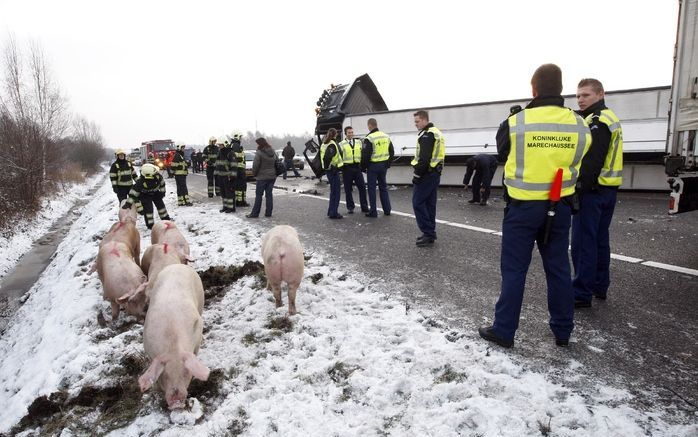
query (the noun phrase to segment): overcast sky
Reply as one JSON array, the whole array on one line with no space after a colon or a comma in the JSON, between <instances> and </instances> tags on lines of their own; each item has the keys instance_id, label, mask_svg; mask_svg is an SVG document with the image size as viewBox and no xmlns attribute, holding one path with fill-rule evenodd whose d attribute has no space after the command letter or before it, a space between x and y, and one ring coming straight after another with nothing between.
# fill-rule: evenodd
<instances>
[{"instance_id":1,"label":"overcast sky","mask_svg":"<svg viewBox=\"0 0 698 437\"><path fill-rule=\"evenodd\" d=\"M678 6L678 0L526 0L334 1L134 1L0 0L0 45L5 46L9 34L13 34L23 48L32 39L42 44L54 75L70 103L71 109L98 123L109 147L136 147L144 140L166 138L202 145L211 134L217 136L237 129L279 134L313 132L315 103L324 88L332 84L349 83L365 72L371 76L390 109L410 108L530 97L530 76L539 64L556 62L563 70L564 93L574 93L580 77L597 77L610 90L669 85L671 81Z\"/></svg>"}]
</instances>

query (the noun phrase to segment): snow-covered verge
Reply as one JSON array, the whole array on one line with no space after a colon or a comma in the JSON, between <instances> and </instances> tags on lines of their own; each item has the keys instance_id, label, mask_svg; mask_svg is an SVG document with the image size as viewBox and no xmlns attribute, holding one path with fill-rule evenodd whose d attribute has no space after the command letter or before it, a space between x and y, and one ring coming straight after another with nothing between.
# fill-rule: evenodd
<instances>
[{"instance_id":1,"label":"snow-covered verge","mask_svg":"<svg viewBox=\"0 0 698 437\"><path fill-rule=\"evenodd\" d=\"M35 241L49 230L54 223L66 213L71 210L76 201L84 197L94 186L105 178L103 170L88 178L82 183L67 184L62 190L43 200L40 210L33 220L25 222L20 222L14 225L10 237L0 236L0 278L4 277L16 264L19 259L31 248Z\"/></svg>"},{"instance_id":2,"label":"snow-covered verge","mask_svg":"<svg viewBox=\"0 0 698 437\"><path fill-rule=\"evenodd\" d=\"M96 274L87 275L101 238L117 215L116 203L106 182L75 224L0 341L0 433L17 432L21 435L125 435L202 436L206 435L293 436L524 436L529 435L582 436L692 436L698 433L695 423L668 423L660 411L642 411L630 406L630 395L620 388L598 387L583 396L513 362L504 351L465 333L447 329L425 311L407 308L387 290L373 289L355 266L329 264L322 248L306 246L306 272L297 298L298 316L285 317L286 307L277 310L260 274L259 240L271 221L246 221L235 215L221 214L212 205L174 208L174 194L168 193L167 204L171 214L190 242L197 270L204 271L213 266L245 266L240 278L225 287L208 287L203 344L198 357L213 370L208 382L192 382L190 411L171 413L165 409L159 391L139 394L136 379L147 364L142 349L142 327L123 317L117 328L101 327L96 318L98 310L107 311ZM142 249L149 245L149 236L141 221ZM550 347L557 360L565 360L565 349ZM570 378L579 371L579 364L569 359Z\"/></svg>"}]
</instances>

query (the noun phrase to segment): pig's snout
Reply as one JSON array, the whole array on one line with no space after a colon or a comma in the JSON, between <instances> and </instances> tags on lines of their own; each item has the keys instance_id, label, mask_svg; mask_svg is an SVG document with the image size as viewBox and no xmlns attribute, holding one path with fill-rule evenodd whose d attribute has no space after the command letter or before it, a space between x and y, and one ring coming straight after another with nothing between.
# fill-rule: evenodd
<instances>
[{"instance_id":1,"label":"pig's snout","mask_svg":"<svg viewBox=\"0 0 698 437\"><path fill-rule=\"evenodd\" d=\"M177 388L173 388L169 394L168 392L167 398L167 402L169 410L179 409L183 409L185 406L185 401L187 397L187 391Z\"/></svg>"}]
</instances>

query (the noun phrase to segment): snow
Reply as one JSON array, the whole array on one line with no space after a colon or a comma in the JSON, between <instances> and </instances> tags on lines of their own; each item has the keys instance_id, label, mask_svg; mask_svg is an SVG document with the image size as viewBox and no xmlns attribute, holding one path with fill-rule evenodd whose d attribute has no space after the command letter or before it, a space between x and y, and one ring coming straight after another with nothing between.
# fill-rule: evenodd
<instances>
[{"instance_id":1,"label":"snow","mask_svg":"<svg viewBox=\"0 0 698 437\"><path fill-rule=\"evenodd\" d=\"M50 197L43 200L41 208L35 219L30 221L17 223L12 230L12 236L0 236L0 279L4 277L16 264L19 259L30 249L35 241L47 232L56 221L73 208L75 202L82 198L99 182L106 177L103 172L88 178L84 184L68 184L59 192Z\"/></svg>"},{"instance_id":2,"label":"snow","mask_svg":"<svg viewBox=\"0 0 698 437\"><path fill-rule=\"evenodd\" d=\"M356 265L332 264L321 246L310 245L308 236L300 235L309 259L297 299L299 314L289 318L293 327L287 332L269 327L270 321L286 316L286 307L275 309L272 296L256 276L245 276L229 286L220 300L214 300L204 310L205 334L199 357L205 365L223 372L219 399L210 406L190 398L190 410L170 413L162 406L162 394L157 391L144 393L137 415L124 426L96 431L114 436L147 435L178 436L220 435L353 436L455 436L466 435L499 436L553 435L558 436L689 436L698 433L697 425L668 423L659 411L635 409L630 395L620 387L599 386L582 395L514 362L506 352L483 341L472 333L450 330L425 309L411 308L364 276ZM97 325L97 311L109 312L96 274L87 275L97 252L99 240L116 218L117 204L106 180L58 248L55 258L37 282L0 341L0 434L9 432L27 412L27 407L38 397L62 390L74 397L82 387L112 385L122 356L142 353L142 325L128 323L114 329ZM210 204L178 209L172 191L166 197L167 208L189 241L198 271L214 266L242 265L246 260L261 261L259 247L262 234L271 225L269 220L250 222L234 214L219 214ZM570 379L583 369L579 362L568 358ZM140 221L143 250L151 237ZM62 435L81 435L79 426L65 428ZM564 360L566 350L552 347L551 353ZM96 414L74 418L89 423ZM19 435L38 435L38 430L26 430Z\"/></svg>"}]
</instances>

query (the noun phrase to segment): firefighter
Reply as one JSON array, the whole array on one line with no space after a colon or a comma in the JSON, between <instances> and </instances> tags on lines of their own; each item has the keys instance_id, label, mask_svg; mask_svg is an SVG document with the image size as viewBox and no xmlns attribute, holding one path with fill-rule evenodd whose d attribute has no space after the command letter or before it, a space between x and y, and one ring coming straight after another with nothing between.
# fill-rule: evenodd
<instances>
[{"instance_id":1,"label":"firefighter","mask_svg":"<svg viewBox=\"0 0 698 437\"><path fill-rule=\"evenodd\" d=\"M177 190L178 202L178 206L192 206L192 204L189 200L187 185L186 181L188 172L187 165L184 154L186 145L181 144L177 146L171 165L174 174Z\"/></svg>"},{"instance_id":2,"label":"firefighter","mask_svg":"<svg viewBox=\"0 0 698 437\"><path fill-rule=\"evenodd\" d=\"M215 166L216 184L220 187L221 191L223 208L219 211L222 213L231 213L236 211L235 198L235 181L237 174L235 167L235 157L230 143L227 138L221 137L218 141L220 147Z\"/></svg>"},{"instance_id":3,"label":"firefighter","mask_svg":"<svg viewBox=\"0 0 698 437\"><path fill-rule=\"evenodd\" d=\"M236 206L247 207L250 205L246 202L246 196L247 184L245 171L246 167L245 152L241 144L242 134L238 131L234 131L231 138L231 147L235 160L231 169L231 172L236 172L235 185L235 200Z\"/></svg>"},{"instance_id":4,"label":"firefighter","mask_svg":"<svg viewBox=\"0 0 698 437\"><path fill-rule=\"evenodd\" d=\"M147 157L146 162L147 163L155 165L155 158L152 152L150 152Z\"/></svg>"},{"instance_id":5,"label":"firefighter","mask_svg":"<svg viewBox=\"0 0 698 437\"><path fill-rule=\"evenodd\" d=\"M344 159L338 146L335 141L337 134L337 130L331 127L327 132L320 149L320 158L328 179L330 186L330 196L327 216L331 219L342 219L343 217L338 211L341 192L341 185L339 173L344 164Z\"/></svg>"},{"instance_id":6,"label":"firefighter","mask_svg":"<svg viewBox=\"0 0 698 437\"><path fill-rule=\"evenodd\" d=\"M218 185L216 185L216 179L214 174L216 161L219 151L219 147L216 145L217 141L216 137L209 137L209 145L204 148L203 156L207 164L206 169L206 173L208 189L208 197L211 198L220 195L220 189Z\"/></svg>"},{"instance_id":7,"label":"firefighter","mask_svg":"<svg viewBox=\"0 0 698 437\"><path fill-rule=\"evenodd\" d=\"M439 129L434 126L429 120L429 115L427 111L421 110L413 113L415 126L419 131L414 159L410 162L414 169L413 182L413 192L412 203L418 227L422 234L415 243L419 247L432 246L436 239L436 209L438 189L445 156L445 138Z\"/></svg>"},{"instance_id":8,"label":"firefighter","mask_svg":"<svg viewBox=\"0 0 698 437\"><path fill-rule=\"evenodd\" d=\"M126 159L126 152L122 149L117 149L115 153L116 159L111 165L109 173L113 191L117 196L119 203L123 200L127 198L134 181L137 180L138 176L131 162Z\"/></svg>"},{"instance_id":9,"label":"firefighter","mask_svg":"<svg viewBox=\"0 0 698 437\"><path fill-rule=\"evenodd\" d=\"M386 175L392 159L394 155L394 149L393 144L388 135L378 129L377 121L371 117L367 122L369 133L364 139L362 151L362 169L367 170L367 180L369 204L370 211L365 215L368 217L377 217L376 191L376 185L378 186L382 208L385 215L389 216L391 212L391 206L387 186Z\"/></svg>"},{"instance_id":10,"label":"firefighter","mask_svg":"<svg viewBox=\"0 0 698 437\"><path fill-rule=\"evenodd\" d=\"M614 210L618 188L622 182L623 156L623 135L619 119L614 112L606 107L604 97L604 87L598 79L583 79L578 85L576 94L579 107L578 113L584 117L589 125L592 137L592 145L582 161L577 188L580 198L580 211L572 219L572 237L571 252L575 275L572 282L576 308L586 308L591 307L592 296L602 300L606 298L610 280L610 251L609 230Z\"/></svg>"},{"instance_id":11,"label":"firefighter","mask_svg":"<svg viewBox=\"0 0 698 437\"><path fill-rule=\"evenodd\" d=\"M502 225L501 262L502 292L496 304L493 326L482 325L479 329L480 337L505 347L513 347L515 331L518 327L527 272L535 242L542 259L547 283L549 322L557 346L567 346L574 324L574 295L571 282L568 249L571 208L571 197L574 193L577 176L583 156L591 142L590 130L583 118L563 105L561 69L553 64L544 64L537 69L531 79L533 99L525 109L511 116L501 124L497 133L497 147L500 160L506 159L504 171L507 204ZM562 169L561 201L555 203L554 216L550 228L546 229L551 204L550 189L558 169ZM546 232L548 237L544 244Z\"/></svg>"},{"instance_id":12,"label":"firefighter","mask_svg":"<svg viewBox=\"0 0 698 437\"><path fill-rule=\"evenodd\" d=\"M152 229L154 222L153 203L157 209L158 214L161 220L172 220L169 216L163 200L166 192L165 180L160 173L158 168L151 164L144 164L141 168L141 174L129 192L129 197L121 208L125 209L129 209L133 203L140 201L142 205L146 227Z\"/></svg>"},{"instance_id":13,"label":"firefighter","mask_svg":"<svg viewBox=\"0 0 698 437\"><path fill-rule=\"evenodd\" d=\"M362 171L360 166L361 160L361 150L362 142L354 138L353 133L353 128L350 126L344 127L345 139L338 144L342 150L343 158L343 164L342 171L345 190L346 205L349 214L353 214L355 205L352 193L353 184L357 186L361 211L365 213L369 213L366 191L366 187Z\"/></svg>"}]
</instances>

